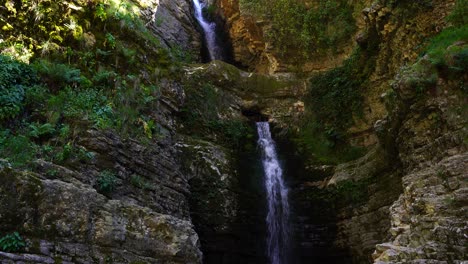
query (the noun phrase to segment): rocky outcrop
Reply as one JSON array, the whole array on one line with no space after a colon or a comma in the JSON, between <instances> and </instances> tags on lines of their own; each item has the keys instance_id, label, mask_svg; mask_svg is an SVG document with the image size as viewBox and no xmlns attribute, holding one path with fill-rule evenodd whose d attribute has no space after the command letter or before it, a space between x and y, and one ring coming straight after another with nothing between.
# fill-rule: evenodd
<instances>
[{"instance_id":1,"label":"rocky outcrop","mask_svg":"<svg viewBox=\"0 0 468 264\"><path fill-rule=\"evenodd\" d=\"M395 123L395 118L401 121L396 138L398 154L404 169L402 180L403 192L390 208L391 224L391 242L377 245L377 249L373 256L376 263L461 263L466 260L467 242L466 233L467 187L466 183L468 166L466 139L466 118L462 105L466 103L466 95L462 94L457 83L440 77L433 82L425 83L428 88L423 95L414 88L415 71L425 76L424 80L432 80L426 76L431 66L426 57L421 59L413 70L403 70L397 77L394 87L399 99L404 102L383 124ZM460 78L466 81L466 74Z\"/></svg>"},{"instance_id":2,"label":"rocky outcrop","mask_svg":"<svg viewBox=\"0 0 468 264\"><path fill-rule=\"evenodd\" d=\"M259 14L252 13L252 11L242 7L238 0L217 0L215 3L219 9L219 14L226 22L226 30L229 34L233 48L234 61L251 71L272 74L279 72L288 72L294 70L301 72L310 72L327 70L338 66L351 54L352 50L357 44L352 41L348 42L344 47L340 47L340 52L332 54L321 55L317 55L305 60L299 55L295 61L291 61L287 56L283 56L268 37L271 32L271 23L269 18ZM355 17L358 27L364 27L363 19L359 15ZM317 4L315 0L310 1L303 1L306 6L310 7ZM369 4L369 1L362 1L357 6L365 6ZM294 38L297 36L290 36Z\"/></svg>"},{"instance_id":3,"label":"rocky outcrop","mask_svg":"<svg viewBox=\"0 0 468 264\"><path fill-rule=\"evenodd\" d=\"M372 145L377 143L377 136L372 132L374 123L386 116L387 112L382 95L386 94L391 88L390 83L402 65L409 63L414 63L424 47L421 43L440 32L446 25L445 19L452 9L456 1L431 1L432 4L416 3L405 5L401 3L392 6L388 1L375 1L362 10L362 19L364 23L358 34L365 38L364 45L361 41L361 46L369 45L373 42L377 44L375 56L375 65L372 65L375 69L369 78L369 82L364 99L364 105L363 118L355 118L355 125L347 131L352 135L351 142L356 145Z\"/></svg>"},{"instance_id":4,"label":"rocky outcrop","mask_svg":"<svg viewBox=\"0 0 468 264\"><path fill-rule=\"evenodd\" d=\"M154 0L150 1L141 1L145 8L142 12L145 17L147 22L147 26L161 41L161 46L171 49L176 49L180 52L188 52L195 58L199 57L200 52L202 48L202 35L197 29L197 23L193 16L193 9L191 1L185 0Z\"/></svg>"},{"instance_id":5,"label":"rocky outcrop","mask_svg":"<svg viewBox=\"0 0 468 264\"><path fill-rule=\"evenodd\" d=\"M466 194L467 148L463 140L466 136L466 120L463 116L462 106L466 100L461 92L457 83L441 77L434 79L434 67L425 56L414 66L401 70L394 83L395 99L393 111L388 118L376 123L376 130L387 155L387 161L392 162L384 167L387 172L377 172L372 176L378 180L369 186L368 191L371 195L365 205L357 207L346 216L346 210L341 210L338 226L342 226L342 232L337 234L346 240L341 246L350 245L354 256L369 256L369 250L377 243L376 250L373 255L375 263L461 263L466 260L466 202L468 198ZM332 179L359 179L352 169L336 170ZM463 80L467 76L458 76ZM361 231L364 226L366 231Z\"/></svg>"},{"instance_id":6,"label":"rocky outcrop","mask_svg":"<svg viewBox=\"0 0 468 264\"><path fill-rule=\"evenodd\" d=\"M219 61L214 61L210 63L199 67L186 68L186 73L189 77L194 76L214 85L227 92L236 96L236 102L229 106L228 109L236 109L237 111L231 111L230 117L238 117L242 115L254 117L258 117L263 116L281 128L286 128L295 124L303 114L304 110L304 104L302 98L306 92L306 85L304 81L296 78L292 75L268 75L256 73L251 73L240 70L229 64Z\"/></svg>"},{"instance_id":7,"label":"rocky outcrop","mask_svg":"<svg viewBox=\"0 0 468 264\"><path fill-rule=\"evenodd\" d=\"M130 201L111 199L97 192L91 185L80 182L77 178L86 176L59 166L49 167L48 173L41 174L21 172L6 168L0 172L3 180L0 187L0 215L2 219L0 231L16 230L26 237L26 253L17 254L9 253L0 253L2 263L66 263L104 263L110 261L116 263L146 262L155 263L200 263L201 259L198 237L189 220L161 213ZM56 172L51 178L52 167Z\"/></svg>"},{"instance_id":8,"label":"rocky outcrop","mask_svg":"<svg viewBox=\"0 0 468 264\"><path fill-rule=\"evenodd\" d=\"M74 148L87 152L87 159L71 158L57 164L50 161L40 160L32 161L30 170L23 171L2 166L0 173L2 180L0 184L0 231L3 235L13 231L19 232L26 241L26 247L21 249L21 253L0 252L0 262L5 263L145 263L202 263L199 238L191 221L189 207L190 189L188 176L182 173L178 161L178 154L173 145L175 123L174 116L183 97L181 88L175 82L164 80L159 108L152 113L161 125L158 140L150 144L127 138L123 138L113 131L83 130L84 124L75 131Z\"/></svg>"}]
</instances>

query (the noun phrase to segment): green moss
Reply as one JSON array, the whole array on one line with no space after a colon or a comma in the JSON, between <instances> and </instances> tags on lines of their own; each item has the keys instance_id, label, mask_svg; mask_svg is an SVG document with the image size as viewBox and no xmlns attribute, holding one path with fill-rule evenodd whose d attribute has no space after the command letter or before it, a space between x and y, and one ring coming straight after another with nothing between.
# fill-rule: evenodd
<instances>
[{"instance_id":1,"label":"green moss","mask_svg":"<svg viewBox=\"0 0 468 264\"><path fill-rule=\"evenodd\" d=\"M0 157L5 158L15 167L26 167L34 158L38 150L37 145L32 142L28 137L19 133L14 133L8 129L6 130L0 130Z\"/></svg>"},{"instance_id":2,"label":"green moss","mask_svg":"<svg viewBox=\"0 0 468 264\"><path fill-rule=\"evenodd\" d=\"M251 127L247 124L245 120L240 119L224 118L220 117L224 114L229 103L229 95L219 88L207 83L199 84L195 82L186 87L186 101L182 110L181 118L184 125L183 132L192 136L202 138L214 140L222 145L236 148L239 147L243 139L252 137L254 133Z\"/></svg>"},{"instance_id":3,"label":"green moss","mask_svg":"<svg viewBox=\"0 0 468 264\"><path fill-rule=\"evenodd\" d=\"M468 69L468 50L465 45L461 46L452 46L458 41L468 41L468 25L464 25L459 27L449 27L445 29L435 37L431 39L429 44L426 50L432 63L439 67L443 67L450 63L446 60L450 58L453 60L451 67L454 69L452 70L465 71Z\"/></svg>"}]
</instances>

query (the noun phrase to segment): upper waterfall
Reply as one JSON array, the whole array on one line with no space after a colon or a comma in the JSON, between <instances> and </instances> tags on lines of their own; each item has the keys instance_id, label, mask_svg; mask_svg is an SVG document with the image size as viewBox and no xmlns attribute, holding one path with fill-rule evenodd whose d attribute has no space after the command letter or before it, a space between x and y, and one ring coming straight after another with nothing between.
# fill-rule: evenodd
<instances>
[{"instance_id":1,"label":"upper waterfall","mask_svg":"<svg viewBox=\"0 0 468 264\"><path fill-rule=\"evenodd\" d=\"M208 21L203 17L203 13L202 11L206 4L197 0L193 0L194 5L195 9L195 16L197 20L201 26L204 32L205 38L206 43L210 59L211 60L222 60L223 58L221 50L217 43L216 32L215 33L216 24Z\"/></svg>"}]
</instances>

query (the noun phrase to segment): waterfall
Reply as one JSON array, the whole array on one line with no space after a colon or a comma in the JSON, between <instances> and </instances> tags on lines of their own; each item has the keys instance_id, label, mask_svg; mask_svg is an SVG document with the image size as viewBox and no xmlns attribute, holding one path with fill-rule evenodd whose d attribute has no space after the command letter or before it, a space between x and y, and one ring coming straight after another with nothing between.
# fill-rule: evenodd
<instances>
[{"instance_id":1,"label":"waterfall","mask_svg":"<svg viewBox=\"0 0 468 264\"><path fill-rule=\"evenodd\" d=\"M200 0L193 0L194 5L195 9L195 16L197 20L203 29L206 43L209 54L210 60L218 60L216 59L222 60L222 54L217 44L216 39L216 35L215 30L216 26L215 23L211 23L206 20L203 16L202 10L205 6L205 4L200 2Z\"/></svg>"},{"instance_id":2,"label":"waterfall","mask_svg":"<svg viewBox=\"0 0 468 264\"><path fill-rule=\"evenodd\" d=\"M279 164L275 148L275 144L271 136L269 122L257 122L257 130L259 137L258 144L262 151L262 160L265 176L265 185L267 193L267 198L268 210L266 220L268 229L267 246L267 251L271 264L283 264L287 262L287 255L289 244L289 215L288 190L285 185L283 178L282 170Z\"/></svg>"}]
</instances>

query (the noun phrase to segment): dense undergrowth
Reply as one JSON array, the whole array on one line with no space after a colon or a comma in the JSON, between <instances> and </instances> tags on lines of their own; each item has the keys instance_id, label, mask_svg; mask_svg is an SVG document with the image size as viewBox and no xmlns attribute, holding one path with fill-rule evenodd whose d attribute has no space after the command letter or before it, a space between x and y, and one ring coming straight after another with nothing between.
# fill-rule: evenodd
<instances>
[{"instance_id":1,"label":"dense undergrowth","mask_svg":"<svg viewBox=\"0 0 468 264\"><path fill-rule=\"evenodd\" d=\"M14 166L25 166L37 156L60 163L71 159L84 160L92 158L92 154L74 143L81 132L91 127L98 129L112 129L124 137L133 137L146 141L158 139L160 127L153 111L158 108L158 99L161 94L158 80L175 71L180 55L160 47L158 39L149 32L140 16L140 10L146 7L144 1L122 1L118 0L88 1L77 0L68 2L62 1L41 0L37 1L8 1L0 11L0 26L3 32L0 42L0 131L0 156L8 159Z\"/></svg>"}]
</instances>

